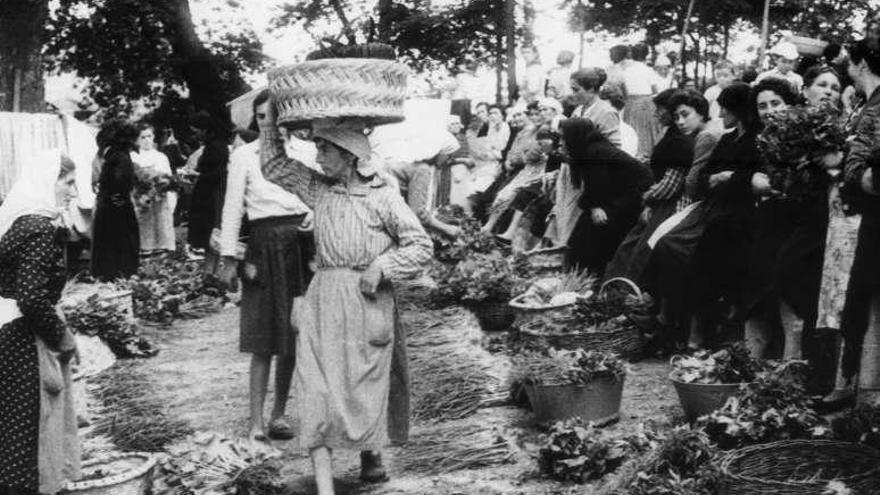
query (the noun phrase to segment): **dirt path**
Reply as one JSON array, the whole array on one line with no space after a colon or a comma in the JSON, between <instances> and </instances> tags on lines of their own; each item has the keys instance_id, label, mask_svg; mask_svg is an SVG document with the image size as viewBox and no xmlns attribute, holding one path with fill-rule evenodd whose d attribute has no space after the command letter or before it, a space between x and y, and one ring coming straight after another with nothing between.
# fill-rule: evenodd
<instances>
[{"instance_id":1,"label":"dirt path","mask_svg":"<svg viewBox=\"0 0 880 495\"><path fill-rule=\"evenodd\" d=\"M185 419L197 430L218 432L228 436L243 435L246 429L249 357L238 351L238 308L228 308L203 319L180 321L170 328L147 328L147 332L161 349L157 357L137 362L137 366L149 376L161 401L166 404L169 417ZM398 466L406 460L407 450L390 449L386 455L392 481L381 485L365 486L358 481L359 458L357 452L334 452L334 460L340 494L408 494L465 495L590 493L589 487L569 486L539 478L535 460L540 434L532 422L529 412L509 406L484 409L474 416L450 425L462 429L478 427L504 438L512 447L511 463L479 470L463 471L436 476L419 476L404 472ZM640 422L652 421L659 425L667 425L680 413L675 393L666 377L669 369L664 362L648 360L633 365L626 379L620 422L606 429L632 432ZM304 452L300 452L289 442L274 442L275 446L283 450L285 463L284 475L290 482L288 494L314 494L310 464ZM449 331L466 335L475 331L456 323ZM404 313L404 318L428 318L433 316L423 310L418 314ZM417 436L430 426L415 424L412 433ZM466 325L476 325L472 318L457 318Z\"/></svg>"}]
</instances>

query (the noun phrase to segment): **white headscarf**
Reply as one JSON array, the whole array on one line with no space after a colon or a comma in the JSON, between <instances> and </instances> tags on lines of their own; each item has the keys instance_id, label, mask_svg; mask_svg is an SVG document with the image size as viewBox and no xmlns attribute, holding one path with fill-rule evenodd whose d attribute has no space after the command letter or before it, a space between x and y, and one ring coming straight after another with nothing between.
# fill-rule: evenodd
<instances>
[{"instance_id":1,"label":"white headscarf","mask_svg":"<svg viewBox=\"0 0 880 495\"><path fill-rule=\"evenodd\" d=\"M61 154L59 149L39 152L27 163L0 207L0 239L7 232L17 218L26 215L39 215L54 219L58 218L61 213L60 209L56 204L55 184L57 183L61 167Z\"/></svg>"}]
</instances>

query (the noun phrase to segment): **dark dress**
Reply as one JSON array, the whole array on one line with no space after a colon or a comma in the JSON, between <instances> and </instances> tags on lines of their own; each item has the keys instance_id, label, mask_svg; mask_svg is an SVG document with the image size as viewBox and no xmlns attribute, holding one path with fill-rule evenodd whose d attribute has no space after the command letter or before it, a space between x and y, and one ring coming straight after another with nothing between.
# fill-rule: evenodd
<instances>
[{"instance_id":1,"label":"dark dress","mask_svg":"<svg viewBox=\"0 0 880 495\"><path fill-rule=\"evenodd\" d=\"M650 169L646 166L602 137L588 144L588 152L581 161L571 160L572 176L581 178L584 189L578 204L584 212L579 218L568 241L570 265L587 269L593 273L601 273L628 232L637 221L641 207L641 196L653 181ZM602 208L608 217L607 224L597 226L591 221L591 208Z\"/></svg>"},{"instance_id":2,"label":"dark dress","mask_svg":"<svg viewBox=\"0 0 880 495\"><path fill-rule=\"evenodd\" d=\"M649 198L645 204L651 208L651 215L647 222L638 222L626 236L606 269L605 278L625 277L640 286L644 285L643 274L651 255L651 249L647 242L658 226L675 213L677 205L684 191L684 180L693 162L694 152L694 139L673 127L668 129L655 147L650 160L650 166L657 185L664 185L665 191L659 192L657 198ZM666 175L668 169L677 172L676 179L670 180Z\"/></svg>"},{"instance_id":3,"label":"dark dress","mask_svg":"<svg viewBox=\"0 0 880 495\"><path fill-rule=\"evenodd\" d=\"M48 218L30 215L18 218L0 241L0 296L17 301L22 316L0 327L0 426L0 493L6 487L36 492L39 486L38 453L40 414L40 382L39 365L35 336L41 337L50 349L58 349L64 334L64 325L54 310L65 284L65 270L62 247L57 230Z\"/></svg>"},{"instance_id":4,"label":"dark dress","mask_svg":"<svg viewBox=\"0 0 880 495\"><path fill-rule=\"evenodd\" d=\"M209 245L212 230L219 224L223 201L225 194L225 186L229 156L229 148L227 142L221 138L214 138L207 143L197 165L198 176L192 192L189 215L188 243L194 248L206 249Z\"/></svg>"},{"instance_id":5,"label":"dark dress","mask_svg":"<svg viewBox=\"0 0 880 495\"><path fill-rule=\"evenodd\" d=\"M751 237L751 218L754 202L751 191L751 177L757 169L760 158L756 145L754 132L747 132L740 136L734 131L723 135L699 177L697 194L702 203L677 226L658 240L652 253L646 272L647 288L651 293L664 299L670 312L679 317L701 311L722 297L736 304L742 291ZM709 176L723 171L734 171L729 181L714 188L709 189Z\"/></svg>"},{"instance_id":6,"label":"dark dress","mask_svg":"<svg viewBox=\"0 0 880 495\"><path fill-rule=\"evenodd\" d=\"M128 149L112 148L106 152L101 172L93 225L92 266L92 276L103 281L129 277L138 271L140 245L139 229L132 201L131 194L135 179L134 167Z\"/></svg>"}]
</instances>

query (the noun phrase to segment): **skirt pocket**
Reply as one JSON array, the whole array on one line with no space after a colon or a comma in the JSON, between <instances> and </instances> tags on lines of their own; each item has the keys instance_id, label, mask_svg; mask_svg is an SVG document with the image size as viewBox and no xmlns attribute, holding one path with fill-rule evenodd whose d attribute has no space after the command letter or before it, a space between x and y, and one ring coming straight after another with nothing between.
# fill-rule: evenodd
<instances>
[{"instance_id":1,"label":"skirt pocket","mask_svg":"<svg viewBox=\"0 0 880 495\"><path fill-rule=\"evenodd\" d=\"M381 292L373 299L364 297L364 326L368 344L377 347L385 347L393 341L394 324L393 311L393 300L390 294Z\"/></svg>"}]
</instances>

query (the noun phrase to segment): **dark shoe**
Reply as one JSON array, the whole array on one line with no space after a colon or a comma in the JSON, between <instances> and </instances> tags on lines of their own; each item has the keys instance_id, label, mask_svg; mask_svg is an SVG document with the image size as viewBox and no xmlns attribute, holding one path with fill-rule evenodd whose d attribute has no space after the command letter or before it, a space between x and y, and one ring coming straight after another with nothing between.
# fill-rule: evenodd
<instances>
[{"instance_id":1,"label":"dark shoe","mask_svg":"<svg viewBox=\"0 0 880 495\"><path fill-rule=\"evenodd\" d=\"M838 389L833 391L822 399L815 402L814 406L816 410L822 413L828 413L840 411L855 406L856 398L856 394L853 390L847 389Z\"/></svg>"},{"instance_id":2,"label":"dark shoe","mask_svg":"<svg viewBox=\"0 0 880 495\"><path fill-rule=\"evenodd\" d=\"M360 479L365 482L370 483L376 483L388 481L388 477L385 469L382 463L381 453L373 451L363 451L360 453L361 461L361 470Z\"/></svg>"},{"instance_id":3,"label":"dark shoe","mask_svg":"<svg viewBox=\"0 0 880 495\"><path fill-rule=\"evenodd\" d=\"M270 422L268 430L268 437L275 440L291 440L294 436L294 432L292 427L287 419L283 417L274 419Z\"/></svg>"}]
</instances>

